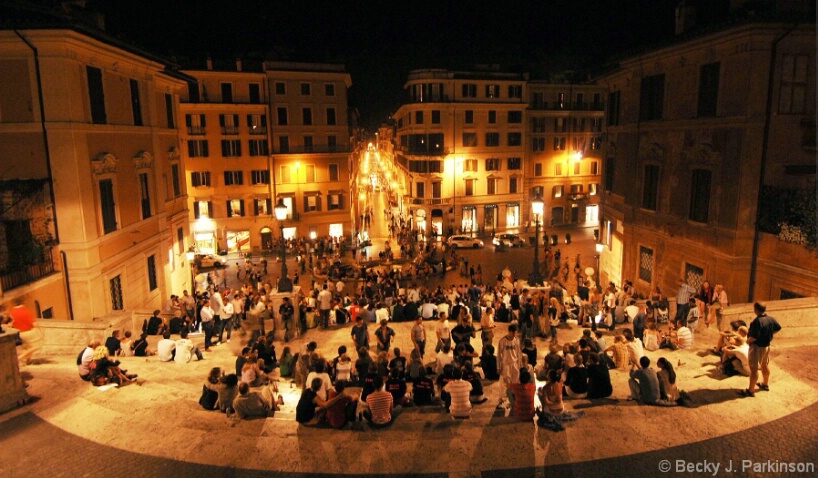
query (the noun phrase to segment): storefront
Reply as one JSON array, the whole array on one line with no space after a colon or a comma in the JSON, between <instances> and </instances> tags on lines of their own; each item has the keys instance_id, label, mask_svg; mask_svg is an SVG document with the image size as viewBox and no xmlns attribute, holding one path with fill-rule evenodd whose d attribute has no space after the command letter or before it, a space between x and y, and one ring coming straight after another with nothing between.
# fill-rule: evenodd
<instances>
[{"instance_id":1,"label":"storefront","mask_svg":"<svg viewBox=\"0 0 818 478\"><path fill-rule=\"evenodd\" d=\"M477 221L476 212L476 208L473 206L463 206L462 211L461 227L461 231L465 233L471 233L476 231Z\"/></svg>"},{"instance_id":2,"label":"storefront","mask_svg":"<svg viewBox=\"0 0 818 478\"><path fill-rule=\"evenodd\" d=\"M510 203L505 207L507 207L506 214L506 227L508 228L519 227L521 218L520 217L520 207L518 203Z\"/></svg>"},{"instance_id":3,"label":"storefront","mask_svg":"<svg viewBox=\"0 0 818 478\"><path fill-rule=\"evenodd\" d=\"M240 231L227 231L226 234L228 252L247 252L251 250L250 239L250 230L242 230Z\"/></svg>"}]
</instances>

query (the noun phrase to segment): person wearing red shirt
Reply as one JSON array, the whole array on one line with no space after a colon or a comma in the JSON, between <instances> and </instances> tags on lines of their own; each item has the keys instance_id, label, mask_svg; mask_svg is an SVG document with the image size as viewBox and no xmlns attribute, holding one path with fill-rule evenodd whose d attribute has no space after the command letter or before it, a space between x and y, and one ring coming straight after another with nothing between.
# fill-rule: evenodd
<instances>
[{"instance_id":1,"label":"person wearing red shirt","mask_svg":"<svg viewBox=\"0 0 818 478\"><path fill-rule=\"evenodd\" d=\"M337 382L334 387L329 392L329 401L340 396L340 398L327 408L326 415L327 423L332 427L336 429L341 429L349 422L354 421L355 415L355 410L357 407L358 395L350 395L344 394L345 387L343 382Z\"/></svg>"},{"instance_id":2,"label":"person wearing red shirt","mask_svg":"<svg viewBox=\"0 0 818 478\"><path fill-rule=\"evenodd\" d=\"M36 320L33 313L20 302L15 307L11 309L10 315L12 319L12 327L18 330L23 345L20 345L21 351L18 355L18 360L24 360L27 365L32 363L31 356L42 347L43 339L43 331L36 326Z\"/></svg>"},{"instance_id":3,"label":"person wearing red shirt","mask_svg":"<svg viewBox=\"0 0 818 478\"><path fill-rule=\"evenodd\" d=\"M512 410L515 416L521 421L531 421L535 414L534 405L535 385L531 378L529 371L525 368L520 368L520 378L519 382L513 383L511 387L511 391L513 395Z\"/></svg>"}]
</instances>

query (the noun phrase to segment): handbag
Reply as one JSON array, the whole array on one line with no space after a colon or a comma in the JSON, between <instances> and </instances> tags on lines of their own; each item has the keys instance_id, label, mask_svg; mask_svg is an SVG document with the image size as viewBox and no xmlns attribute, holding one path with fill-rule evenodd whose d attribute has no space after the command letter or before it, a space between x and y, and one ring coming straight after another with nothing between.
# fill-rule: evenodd
<instances>
[{"instance_id":1,"label":"handbag","mask_svg":"<svg viewBox=\"0 0 818 478\"><path fill-rule=\"evenodd\" d=\"M210 389L203 385L203 389L202 394L199 400L199 404L206 410L215 410L218 399L218 393Z\"/></svg>"}]
</instances>

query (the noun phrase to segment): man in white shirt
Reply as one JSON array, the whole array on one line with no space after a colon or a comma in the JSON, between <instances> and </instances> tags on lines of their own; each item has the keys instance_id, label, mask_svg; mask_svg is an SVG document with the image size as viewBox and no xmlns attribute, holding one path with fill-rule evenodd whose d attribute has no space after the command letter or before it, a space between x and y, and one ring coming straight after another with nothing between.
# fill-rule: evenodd
<instances>
[{"instance_id":1,"label":"man in white shirt","mask_svg":"<svg viewBox=\"0 0 818 478\"><path fill-rule=\"evenodd\" d=\"M336 297L340 299L344 296L343 295L345 287L345 283L340 279L335 283Z\"/></svg>"},{"instance_id":2,"label":"man in white shirt","mask_svg":"<svg viewBox=\"0 0 818 478\"><path fill-rule=\"evenodd\" d=\"M223 337L225 329L227 330L227 343L230 343L234 320L234 306L233 302L228 300L223 304L221 312L221 320L219 324L219 342L222 343L224 339Z\"/></svg>"},{"instance_id":3,"label":"man in white shirt","mask_svg":"<svg viewBox=\"0 0 818 478\"><path fill-rule=\"evenodd\" d=\"M221 294L217 287L213 293L211 297L211 306L213 310L214 314L214 336L220 332L222 328L221 322L222 320L222 309L224 305L224 301Z\"/></svg>"},{"instance_id":4,"label":"man in white shirt","mask_svg":"<svg viewBox=\"0 0 818 478\"><path fill-rule=\"evenodd\" d=\"M180 363L182 364L187 363L192 359L192 355L195 355L199 361L203 360L202 354L198 347L194 346L191 340L188 339L188 328L183 328L180 339L176 341L175 354L174 359L176 363Z\"/></svg>"},{"instance_id":5,"label":"man in white shirt","mask_svg":"<svg viewBox=\"0 0 818 478\"><path fill-rule=\"evenodd\" d=\"M677 337L677 347L681 349L690 349L693 345L693 334L690 328L684 325L676 331Z\"/></svg>"},{"instance_id":6,"label":"man in white shirt","mask_svg":"<svg viewBox=\"0 0 818 478\"><path fill-rule=\"evenodd\" d=\"M431 298L426 298L426 299L422 306L420 311L421 315L424 320L430 320L435 317L438 310L438 306L433 303Z\"/></svg>"},{"instance_id":7,"label":"man in white shirt","mask_svg":"<svg viewBox=\"0 0 818 478\"><path fill-rule=\"evenodd\" d=\"M522 351L519 339L517 337L517 328L516 324L509 325L507 334L499 340L497 350L497 363L498 371L501 377L500 382L500 402L499 406L502 406L506 400L507 389L509 389L513 383L519 382L519 373L522 362Z\"/></svg>"},{"instance_id":8,"label":"man in white shirt","mask_svg":"<svg viewBox=\"0 0 818 478\"><path fill-rule=\"evenodd\" d=\"M329 324L329 317L332 306L332 293L328 289L327 284L324 284L323 289L318 294L317 299L320 316L320 321L319 325L322 329L326 329Z\"/></svg>"},{"instance_id":9,"label":"man in white shirt","mask_svg":"<svg viewBox=\"0 0 818 478\"><path fill-rule=\"evenodd\" d=\"M202 328L205 334L205 342L204 340L205 352L210 350L212 337L214 333L214 323L215 313L211 305L211 301L206 299L200 312Z\"/></svg>"},{"instance_id":10,"label":"man in white shirt","mask_svg":"<svg viewBox=\"0 0 818 478\"><path fill-rule=\"evenodd\" d=\"M163 335L163 337L157 344L157 353L158 357L161 362L168 362L174 359L176 344L176 342L170 339L170 332L166 331Z\"/></svg>"}]
</instances>

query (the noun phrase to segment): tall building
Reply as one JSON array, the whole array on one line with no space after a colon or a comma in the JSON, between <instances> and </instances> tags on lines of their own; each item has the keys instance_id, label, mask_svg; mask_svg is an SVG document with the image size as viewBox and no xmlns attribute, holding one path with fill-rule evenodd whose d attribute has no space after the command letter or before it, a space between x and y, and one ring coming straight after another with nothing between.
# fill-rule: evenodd
<instances>
[{"instance_id":1,"label":"tall building","mask_svg":"<svg viewBox=\"0 0 818 478\"><path fill-rule=\"evenodd\" d=\"M527 75L489 70L481 71L416 70L411 72L405 85L406 102L392 115L396 123L394 160L408 178L404 200L413 224L425 231L446 235L457 231L476 232L520 227L528 216L528 195L524 188L525 125Z\"/></svg>"},{"instance_id":2,"label":"tall building","mask_svg":"<svg viewBox=\"0 0 818 478\"><path fill-rule=\"evenodd\" d=\"M270 250L279 234L273 209L280 199L288 210L284 231L285 237L320 236L348 236L352 234L349 204L349 169L350 135L348 117L347 90L352 84L342 65L273 62L220 64L208 59L204 68L184 70L197 80L190 83L187 94L183 95L180 116L185 123L182 139L187 167L187 179L190 192L191 227L197 251L210 253Z\"/></svg>"},{"instance_id":3,"label":"tall building","mask_svg":"<svg viewBox=\"0 0 818 478\"><path fill-rule=\"evenodd\" d=\"M178 292L189 285L190 275L185 256L188 223L182 159L179 153L176 114L179 93L186 83L170 64L85 25L48 18L43 28L0 29L0 154L3 209L0 238L0 274L2 278L1 303L23 300L41 317L87 321L123 310L160 308L172 290ZM28 25L38 24L36 16Z\"/></svg>"},{"instance_id":4,"label":"tall building","mask_svg":"<svg viewBox=\"0 0 818 478\"><path fill-rule=\"evenodd\" d=\"M724 285L732 302L818 295L818 259L806 244L816 245L815 189L816 185L815 107L815 19L814 14L770 18L759 14L699 32L689 31L672 43L626 57L599 83L609 85L602 242L608 247L602 255L602 276L619 283L628 278L645 295L657 285L668 295L674 296L678 277L697 287L705 280Z\"/></svg>"}]
</instances>

